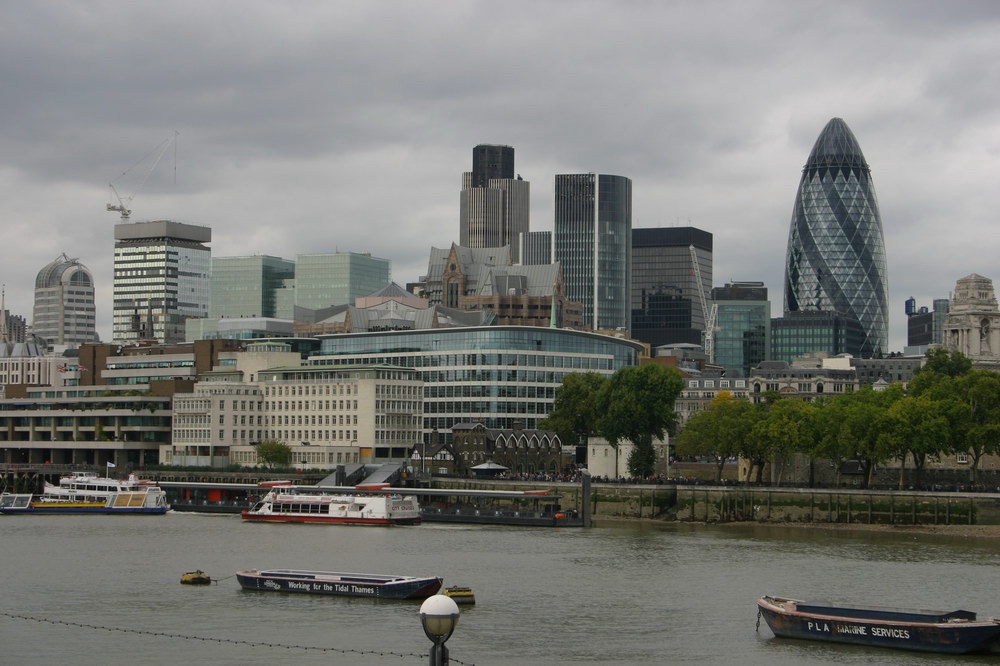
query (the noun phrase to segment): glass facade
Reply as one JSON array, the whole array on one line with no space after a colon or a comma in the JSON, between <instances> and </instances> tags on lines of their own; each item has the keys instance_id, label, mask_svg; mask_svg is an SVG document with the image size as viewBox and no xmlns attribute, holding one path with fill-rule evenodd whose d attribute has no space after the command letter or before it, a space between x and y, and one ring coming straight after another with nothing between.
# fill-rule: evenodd
<instances>
[{"instance_id":1,"label":"glass facade","mask_svg":"<svg viewBox=\"0 0 1000 666\"><path fill-rule=\"evenodd\" d=\"M216 257L212 259L211 294L211 318L269 317L279 319L278 294L295 275L295 261L264 255L237 257Z\"/></svg>"},{"instance_id":2,"label":"glass facade","mask_svg":"<svg viewBox=\"0 0 1000 666\"><path fill-rule=\"evenodd\" d=\"M552 231L538 231L519 234L518 253L521 265L548 265L552 263Z\"/></svg>"},{"instance_id":3,"label":"glass facade","mask_svg":"<svg viewBox=\"0 0 1000 666\"><path fill-rule=\"evenodd\" d=\"M376 258L366 254L346 253L298 255L295 268L295 288L294 295L295 305L314 310L340 305L353 305L357 298L370 295L388 286L391 282L391 262L386 259Z\"/></svg>"},{"instance_id":4,"label":"glass facade","mask_svg":"<svg viewBox=\"0 0 1000 666\"><path fill-rule=\"evenodd\" d=\"M826 352L832 355L847 354L858 356L867 334L856 318L823 311L804 311L789 313L784 317L771 320L771 341L770 360L791 362L795 359L814 352Z\"/></svg>"},{"instance_id":5,"label":"glass facade","mask_svg":"<svg viewBox=\"0 0 1000 666\"><path fill-rule=\"evenodd\" d=\"M448 442L453 424L481 420L489 428L512 428L517 420L527 429L537 428L539 421L548 415L557 390L566 374L593 371L608 377L621 367L637 365L642 345L636 342L587 332L533 327L497 326L321 336L320 352L309 359L309 365L339 365L384 364L419 369L424 383L424 410L423 427L425 434L437 429Z\"/></svg>"},{"instance_id":6,"label":"glass facade","mask_svg":"<svg viewBox=\"0 0 1000 666\"><path fill-rule=\"evenodd\" d=\"M706 315L701 304L691 252L692 245L696 253L704 294L709 294L712 288L713 246L713 234L691 227L670 228L638 228L632 230L631 271L631 329L633 337L655 346L678 343L702 344Z\"/></svg>"},{"instance_id":7,"label":"glass facade","mask_svg":"<svg viewBox=\"0 0 1000 666\"><path fill-rule=\"evenodd\" d=\"M725 287L712 289L712 301L717 307L717 316L714 337L714 361L725 369L728 377L748 377L752 368L767 360L770 352L771 310L766 287L761 282L753 283L729 283Z\"/></svg>"},{"instance_id":8,"label":"glass facade","mask_svg":"<svg viewBox=\"0 0 1000 666\"><path fill-rule=\"evenodd\" d=\"M144 340L156 340L166 345L185 341L185 321L190 318L208 317L210 294L211 253L206 243L211 240L211 229L167 221L148 222L119 224L115 228L113 338L115 342L133 343Z\"/></svg>"},{"instance_id":9,"label":"glass facade","mask_svg":"<svg viewBox=\"0 0 1000 666\"><path fill-rule=\"evenodd\" d=\"M787 250L785 278L785 313L814 310L835 311L856 317L864 329L864 340L859 353L864 358L888 353L888 297L887 268L882 223L869 167L853 134L841 118L833 118L825 127L816 142L804 168L794 205Z\"/></svg>"},{"instance_id":10,"label":"glass facade","mask_svg":"<svg viewBox=\"0 0 1000 666\"><path fill-rule=\"evenodd\" d=\"M583 305L584 323L595 330L630 330L631 258L632 232L631 226L632 181L624 176L591 174L564 174L555 176L555 209L553 239L553 259L562 266L566 297Z\"/></svg>"}]
</instances>

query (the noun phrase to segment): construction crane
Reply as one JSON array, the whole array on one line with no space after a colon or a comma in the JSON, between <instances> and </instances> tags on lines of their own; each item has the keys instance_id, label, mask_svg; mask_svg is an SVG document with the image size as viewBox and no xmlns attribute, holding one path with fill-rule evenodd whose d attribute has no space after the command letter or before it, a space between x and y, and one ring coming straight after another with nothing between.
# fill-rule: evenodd
<instances>
[{"instance_id":1,"label":"construction crane","mask_svg":"<svg viewBox=\"0 0 1000 666\"><path fill-rule=\"evenodd\" d=\"M119 180L141 164L148 164L135 190L130 196L124 197L119 193L113 181L108 185L118 203L107 203L107 211L120 213L122 222L128 222L132 212L130 208L132 200L145 183L162 158L169 147L174 144L179 132L175 131L173 135L164 140L161 144L139 162L122 173L115 181Z\"/></svg>"},{"instance_id":2,"label":"construction crane","mask_svg":"<svg viewBox=\"0 0 1000 666\"><path fill-rule=\"evenodd\" d=\"M705 328L703 342L703 347L706 357L708 363L714 363L714 336L718 307L716 303L712 303L710 309L709 307L705 292L695 246L692 243L689 247L697 289L701 304L703 315L705 319Z\"/></svg>"}]
</instances>

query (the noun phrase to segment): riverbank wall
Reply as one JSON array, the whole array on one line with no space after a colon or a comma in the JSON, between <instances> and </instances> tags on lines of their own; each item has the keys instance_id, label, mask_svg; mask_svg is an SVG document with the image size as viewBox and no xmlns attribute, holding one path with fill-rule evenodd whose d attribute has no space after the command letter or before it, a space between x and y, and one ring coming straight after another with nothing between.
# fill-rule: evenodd
<instances>
[{"instance_id":1,"label":"riverbank wall","mask_svg":"<svg viewBox=\"0 0 1000 666\"><path fill-rule=\"evenodd\" d=\"M787 488L768 488L741 486L593 483L591 487L590 512L594 520L626 518L705 523L736 522L827 524L918 525L1000 525L1000 493L969 493L965 492ZM582 509L583 496L580 484L553 482L524 482L446 479L435 479L434 487L479 490L545 490L560 495L562 507Z\"/></svg>"}]
</instances>

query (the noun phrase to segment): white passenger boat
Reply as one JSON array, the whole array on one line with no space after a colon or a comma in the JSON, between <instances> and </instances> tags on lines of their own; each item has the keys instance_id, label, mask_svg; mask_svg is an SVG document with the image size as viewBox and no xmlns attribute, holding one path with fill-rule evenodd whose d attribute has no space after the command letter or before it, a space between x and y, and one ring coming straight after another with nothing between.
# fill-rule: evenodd
<instances>
[{"instance_id":1,"label":"white passenger boat","mask_svg":"<svg viewBox=\"0 0 1000 666\"><path fill-rule=\"evenodd\" d=\"M155 487L154 483L138 479L133 473L126 479L118 479L100 476L92 472L83 472L69 476L60 477L58 485L45 481L43 495L47 497L69 499L81 501L88 500L94 501L99 500L104 501L111 495L123 492L140 491L150 487Z\"/></svg>"},{"instance_id":2,"label":"white passenger boat","mask_svg":"<svg viewBox=\"0 0 1000 666\"><path fill-rule=\"evenodd\" d=\"M166 494L160 487L147 486L134 490L128 490L112 493L103 498L97 497L73 497L44 494L40 495L5 493L0 496L0 514L9 515L28 514L32 515L43 514L165 514L169 508L166 501Z\"/></svg>"},{"instance_id":3,"label":"white passenger boat","mask_svg":"<svg viewBox=\"0 0 1000 666\"><path fill-rule=\"evenodd\" d=\"M421 517L417 499L412 495L403 495L382 484L374 486L357 486L354 492L326 492L296 487L274 487L250 509L242 511L242 518L246 521L367 525L420 524Z\"/></svg>"}]
</instances>

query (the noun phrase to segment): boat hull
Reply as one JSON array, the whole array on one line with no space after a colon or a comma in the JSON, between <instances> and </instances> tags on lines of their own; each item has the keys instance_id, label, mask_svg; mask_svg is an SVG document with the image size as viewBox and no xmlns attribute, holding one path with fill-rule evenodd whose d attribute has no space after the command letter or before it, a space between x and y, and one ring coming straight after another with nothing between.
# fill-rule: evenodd
<instances>
[{"instance_id":1,"label":"boat hull","mask_svg":"<svg viewBox=\"0 0 1000 666\"><path fill-rule=\"evenodd\" d=\"M241 514L243 520L253 522L320 524L363 525L415 525L421 522L420 517L402 518L372 518L345 516L302 515L292 514L255 514L245 509Z\"/></svg>"},{"instance_id":2,"label":"boat hull","mask_svg":"<svg viewBox=\"0 0 1000 666\"><path fill-rule=\"evenodd\" d=\"M400 600L416 600L425 599L440 591L442 579L435 577L413 577L367 576L363 574L338 574L330 572L301 572L281 570L267 571L238 571L236 576L242 589L278 592L314 594Z\"/></svg>"},{"instance_id":3,"label":"boat hull","mask_svg":"<svg viewBox=\"0 0 1000 666\"><path fill-rule=\"evenodd\" d=\"M159 488L149 488L139 491L128 491L112 494L102 501L68 499L58 496L36 496L29 494L15 494L5 493L0 496L0 513L7 515L66 515L89 514L129 514L162 515L168 511L164 493Z\"/></svg>"},{"instance_id":4,"label":"boat hull","mask_svg":"<svg viewBox=\"0 0 1000 666\"><path fill-rule=\"evenodd\" d=\"M920 621L920 614L916 612L862 609L838 609L831 607L816 607L819 611L790 610L772 602L765 597L757 600L759 612L775 636L780 637L948 654L965 654L997 651L1000 634L1000 623L994 620L980 621L957 618L947 621ZM853 610L862 617L854 617L847 614ZM975 614L965 613L973 618Z\"/></svg>"},{"instance_id":5,"label":"boat hull","mask_svg":"<svg viewBox=\"0 0 1000 666\"><path fill-rule=\"evenodd\" d=\"M93 507L31 507L14 509L10 508L0 510L5 515L59 515L94 514L106 515L111 514L128 514L161 515L167 513L168 507L139 507L119 508L102 506Z\"/></svg>"}]
</instances>

